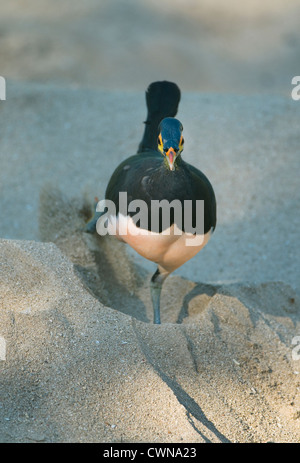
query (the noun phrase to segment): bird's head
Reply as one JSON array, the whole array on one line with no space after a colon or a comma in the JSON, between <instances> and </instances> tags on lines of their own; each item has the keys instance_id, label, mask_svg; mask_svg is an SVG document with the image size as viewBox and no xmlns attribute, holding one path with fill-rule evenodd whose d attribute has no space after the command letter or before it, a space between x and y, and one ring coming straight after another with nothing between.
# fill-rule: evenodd
<instances>
[{"instance_id":1,"label":"bird's head","mask_svg":"<svg viewBox=\"0 0 300 463\"><path fill-rule=\"evenodd\" d=\"M159 126L158 145L158 149L164 156L167 162L168 167L171 171L175 171L175 162L176 160L183 150L184 139L182 135L183 127L180 121L171 117L169 117L162 120Z\"/></svg>"}]
</instances>

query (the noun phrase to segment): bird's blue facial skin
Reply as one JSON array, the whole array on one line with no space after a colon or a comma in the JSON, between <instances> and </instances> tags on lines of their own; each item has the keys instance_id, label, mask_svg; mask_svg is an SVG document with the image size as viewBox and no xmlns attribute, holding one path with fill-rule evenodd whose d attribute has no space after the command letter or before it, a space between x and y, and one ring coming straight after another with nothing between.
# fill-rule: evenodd
<instances>
[{"instance_id":1,"label":"bird's blue facial skin","mask_svg":"<svg viewBox=\"0 0 300 463\"><path fill-rule=\"evenodd\" d=\"M158 148L160 152L164 155L168 156L171 154L172 161L170 165L170 169L173 170L173 164L178 154L182 153L184 139L183 141L182 133L183 127L179 120L172 118L166 118L161 121L159 128L160 131L158 139Z\"/></svg>"},{"instance_id":2,"label":"bird's blue facial skin","mask_svg":"<svg viewBox=\"0 0 300 463\"><path fill-rule=\"evenodd\" d=\"M163 149L166 153L170 148L173 148L175 152L179 151L179 146L180 138L178 139L167 139L169 140L164 139L163 135L162 133Z\"/></svg>"}]
</instances>

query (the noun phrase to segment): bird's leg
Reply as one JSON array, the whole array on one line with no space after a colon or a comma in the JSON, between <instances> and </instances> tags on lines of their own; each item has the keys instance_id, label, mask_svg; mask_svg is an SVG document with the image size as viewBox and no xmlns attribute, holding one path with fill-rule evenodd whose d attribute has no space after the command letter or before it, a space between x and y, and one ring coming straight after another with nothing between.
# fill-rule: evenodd
<instances>
[{"instance_id":1,"label":"bird's leg","mask_svg":"<svg viewBox=\"0 0 300 463\"><path fill-rule=\"evenodd\" d=\"M161 323L160 318L160 298L161 294L162 286L165 280L169 274L168 272L161 272L159 268L159 266L151 279L150 288L151 292L151 296L154 314L154 324L159 324Z\"/></svg>"}]
</instances>

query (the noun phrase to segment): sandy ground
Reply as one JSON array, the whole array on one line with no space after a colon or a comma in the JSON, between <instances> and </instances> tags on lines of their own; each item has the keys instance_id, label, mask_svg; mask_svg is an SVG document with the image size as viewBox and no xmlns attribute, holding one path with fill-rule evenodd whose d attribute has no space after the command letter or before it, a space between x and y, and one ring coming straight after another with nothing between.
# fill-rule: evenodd
<instances>
[{"instance_id":1,"label":"sandy ground","mask_svg":"<svg viewBox=\"0 0 300 463\"><path fill-rule=\"evenodd\" d=\"M42 238L55 241L56 245L31 241L1 240L1 246L4 268L1 278L1 292L4 296L1 309L1 333L7 344L6 361L2 361L1 399L1 441L6 442L245 442L297 442L299 438L299 362L292 359L291 339L299 330L299 303L291 287L283 283L239 284L199 284L174 276L165 285L163 299L163 323L160 327L150 323L152 312L149 299L149 275L128 257L125 247L114 240L87 236L81 232L85 208L84 203L79 211L57 192L43 194L42 203L49 206L48 213L40 217ZM49 229L49 216L54 219ZM68 214L62 213L67 205Z\"/></svg>"},{"instance_id":2,"label":"sandy ground","mask_svg":"<svg viewBox=\"0 0 300 463\"><path fill-rule=\"evenodd\" d=\"M272 14L268 14L268 2L242 9L233 1L231 11L214 12L221 2L203 2L201 12L194 1L184 10L180 1L173 2L172 11L154 1L141 8L133 1L125 2L90 2L62 2L59 11L55 2L29 1L26 12L7 2L1 7L0 32L1 75L7 78L7 100L0 103L1 134L0 141L0 442L300 442L300 364L297 340L300 334L299 295L299 127L300 103L290 99L290 77L300 73L293 68L299 50L296 23L298 2L273 2ZM181 86L182 99L178 116L184 125L185 158L207 174L215 189L218 205L218 224L214 236L205 249L166 281L162 296L162 326L153 325L148 282L156 267L111 238L92 237L81 230L89 215L94 196L102 197L110 174L122 159L135 152L142 134L145 115L144 89L155 78L171 78ZM176 54L167 51L177 35ZM147 57L147 66L138 66L142 55ZM216 33L223 37L222 47Z\"/></svg>"},{"instance_id":3,"label":"sandy ground","mask_svg":"<svg viewBox=\"0 0 300 463\"><path fill-rule=\"evenodd\" d=\"M145 85L154 80L166 79L174 81L186 90L238 93L290 93L292 76L299 75L300 45L299 21L300 9L300 0L247 0L242 2L229 0L121 0L26 0L26 6L22 0L3 0L1 4L0 27L0 75L22 81L29 81L90 86L115 89L144 91Z\"/></svg>"}]
</instances>

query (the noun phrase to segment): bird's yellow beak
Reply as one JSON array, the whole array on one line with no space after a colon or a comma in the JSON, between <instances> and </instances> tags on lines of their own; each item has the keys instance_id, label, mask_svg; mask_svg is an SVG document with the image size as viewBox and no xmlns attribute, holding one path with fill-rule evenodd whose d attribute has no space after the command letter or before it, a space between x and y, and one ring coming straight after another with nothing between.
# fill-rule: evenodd
<instances>
[{"instance_id":1,"label":"bird's yellow beak","mask_svg":"<svg viewBox=\"0 0 300 463\"><path fill-rule=\"evenodd\" d=\"M170 170L173 171L175 170L175 168L174 164L177 154L172 147L166 152L166 156L169 166Z\"/></svg>"}]
</instances>

